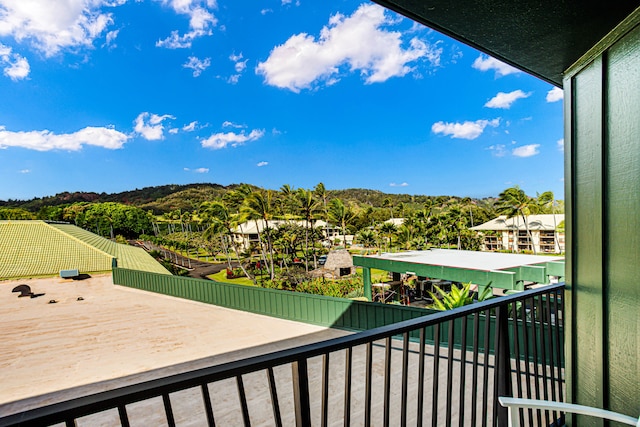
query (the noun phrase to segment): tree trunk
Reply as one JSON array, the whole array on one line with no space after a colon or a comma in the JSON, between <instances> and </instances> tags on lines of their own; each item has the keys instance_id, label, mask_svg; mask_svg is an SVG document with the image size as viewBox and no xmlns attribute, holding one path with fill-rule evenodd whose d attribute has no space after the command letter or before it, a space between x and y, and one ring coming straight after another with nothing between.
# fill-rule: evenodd
<instances>
[{"instance_id":1,"label":"tree trunk","mask_svg":"<svg viewBox=\"0 0 640 427\"><path fill-rule=\"evenodd\" d=\"M531 243L531 246L533 250L534 255L537 255L537 251L533 240L531 232L530 232L526 218L526 216L521 212L524 222L526 231L529 239Z\"/></svg>"}]
</instances>

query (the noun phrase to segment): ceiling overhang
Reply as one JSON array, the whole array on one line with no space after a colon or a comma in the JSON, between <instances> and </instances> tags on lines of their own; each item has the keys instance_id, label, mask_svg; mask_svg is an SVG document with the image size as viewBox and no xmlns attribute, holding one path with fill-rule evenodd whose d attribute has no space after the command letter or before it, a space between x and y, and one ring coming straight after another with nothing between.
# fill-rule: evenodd
<instances>
[{"instance_id":1,"label":"ceiling overhang","mask_svg":"<svg viewBox=\"0 0 640 427\"><path fill-rule=\"evenodd\" d=\"M557 86L562 86L563 73L630 14L640 6L640 0L577 1L573 0L487 0L483 1L461 0L372 0L377 3L412 19Z\"/></svg>"}]
</instances>

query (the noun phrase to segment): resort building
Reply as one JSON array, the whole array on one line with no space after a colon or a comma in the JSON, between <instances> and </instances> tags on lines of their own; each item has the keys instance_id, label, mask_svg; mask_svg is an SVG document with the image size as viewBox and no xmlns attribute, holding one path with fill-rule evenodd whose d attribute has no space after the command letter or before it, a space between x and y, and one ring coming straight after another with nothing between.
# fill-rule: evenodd
<instances>
[{"instance_id":1,"label":"resort building","mask_svg":"<svg viewBox=\"0 0 640 427\"><path fill-rule=\"evenodd\" d=\"M258 245L260 240L259 234L263 233L266 228L267 224L270 229L276 229L284 225L295 225L304 228L308 226L307 220L268 220L270 221L259 220L255 221L251 220L239 225L233 229L233 237L237 245L244 250L249 249L251 245ZM339 228L320 220L312 222L311 227L321 232L325 241L333 242L336 239L342 239L343 237Z\"/></svg>"},{"instance_id":2,"label":"resort building","mask_svg":"<svg viewBox=\"0 0 640 427\"><path fill-rule=\"evenodd\" d=\"M539 215L528 215L525 222L521 216L508 217L503 215L470 229L478 232L483 238L482 251L503 251L539 253L565 253L564 214L541 214Z\"/></svg>"}]
</instances>

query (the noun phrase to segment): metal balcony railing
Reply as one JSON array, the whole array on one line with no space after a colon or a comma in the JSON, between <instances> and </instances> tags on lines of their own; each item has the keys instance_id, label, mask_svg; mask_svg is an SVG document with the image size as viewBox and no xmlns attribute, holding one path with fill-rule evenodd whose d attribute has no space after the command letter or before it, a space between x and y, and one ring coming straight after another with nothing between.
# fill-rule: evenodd
<instances>
[{"instance_id":1,"label":"metal balcony railing","mask_svg":"<svg viewBox=\"0 0 640 427\"><path fill-rule=\"evenodd\" d=\"M507 410L498 405L498 395L564 401L563 302L564 284L557 284L491 300L343 337L149 381L35 409L0 419L0 425L42 426L64 423L68 426L103 424L128 426L133 425L269 425L326 426L330 425L507 426ZM564 425L563 414L529 410L519 415L529 425ZM140 402L150 402L150 409L141 416ZM229 400L237 401L236 410L229 410Z\"/></svg>"}]
</instances>

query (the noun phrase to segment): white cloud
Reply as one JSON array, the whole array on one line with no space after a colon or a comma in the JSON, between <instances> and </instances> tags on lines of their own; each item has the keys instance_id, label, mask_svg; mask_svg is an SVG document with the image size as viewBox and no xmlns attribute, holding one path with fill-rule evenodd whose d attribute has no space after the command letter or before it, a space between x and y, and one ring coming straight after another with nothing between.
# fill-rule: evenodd
<instances>
[{"instance_id":1,"label":"white cloud","mask_svg":"<svg viewBox=\"0 0 640 427\"><path fill-rule=\"evenodd\" d=\"M248 59L242 61L243 57L242 53L236 54L234 53L229 56L230 61L234 62L234 67L236 74L230 76L227 80L228 83L233 84L237 84L242 74L245 70L247 65Z\"/></svg>"},{"instance_id":2,"label":"white cloud","mask_svg":"<svg viewBox=\"0 0 640 427\"><path fill-rule=\"evenodd\" d=\"M194 131L198 122L197 121L193 121L187 125L183 126L182 130L186 132L190 132Z\"/></svg>"},{"instance_id":3,"label":"white cloud","mask_svg":"<svg viewBox=\"0 0 640 427\"><path fill-rule=\"evenodd\" d=\"M111 49L117 47L117 43L116 45L115 40L119 34L119 30L108 31L105 37L105 43L101 46L103 47L107 47Z\"/></svg>"},{"instance_id":4,"label":"white cloud","mask_svg":"<svg viewBox=\"0 0 640 427\"><path fill-rule=\"evenodd\" d=\"M562 152L564 152L564 139L561 139L557 141L558 150Z\"/></svg>"},{"instance_id":5,"label":"white cloud","mask_svg":"<svg viewBox=\"0 0 640 427\"><path fill-rule=\"evenodd\" d=\"M246 61L240 61L235 63L234 67L236 71L236 72L241 73L246 69L246 67L248 60L244 60Z\"/></svg>"},{"instance_id":6,"label":"white cloud","mask_svg":"<svg viewBox=\"0 0 640 427\"><path fill-rule=\"evenodd\" d=\"M179 130L178 128L171 128L167 131L171 134L178 134Z\"/></svg>"},{"instance_id":7,"label":"white cloud","mask_svg":"<svg viewBox=\"0 0 640 427\"><path fill-rule=\"evenodd\" d=\"M206 35L210 35L210 32L206 32L198 30L194 30L186 33L182 35L179 34L177 30L172 31L170 36L162 40L158 40L156 43L156 47L164 47L170 49L174 49L191 48L193 40L199 37Z\"/></svg>"},{"instance_id":8,"label":"white cloud","mask_svg":"<svg viewBox=\"0 0 640 427\"><path fill-rule=\"evenodd\" d=\"M1 43L0 44L0 67L4 67L4 75L8 77L15 82L16 81L26 78L31 70L29 63L23 56L13 52L12 48Z\"/></svg>"},{"instance_id":9,"label":"white cloud","mask_svg":"<svg viewBox=\"0 0 640 427\"><path fill-rule=\"evenodd\" d=\"M491 120L478 120L474 122L468 121L461 123L453 123L437 122L432 125L432 131L437 134L450 135L454 138L473 140L479 137L487 126L496 127L499 125L500 119L495 119Z\"/></svg>"},{"instance_id":10,"label":"white cloud","mask_svg":"<svg viewBox=\"0 0 640 427\"><path fill-rule=\"evenodd\" d=\"M487 149L490 150L495 157L504 157L507 153L506 146L503 144L496 144L488 147Z\"/></svg>"},{"instance_id":11,"label":"white cloud","mask_svg":"<svg viewBox=\"0 0 640 427\"><path fill-rule=\"evenodd\" d=\"M175 117L168 115L160 115L144 112L139 114L135 121L135 125L134 130L148 140L160 140L164 138L163 132L164 128L162 122L166 119L175 119Z\"/></svg>"},{"instance_id":12,"label":"white cloud","mask_svg":"<svg viewBox=\"0 0 640 427\"><path fill-rule=\"evenodd\" d=\"M423 58L430 61L434 67L438 63L441 50L414 37L409 43L409 47L403 48L402 33L395 31L391 31L386 28L399 22L392 19L381 6L370 4L363 4L349 17L340 14L332 15L327 26L322 29L318 38L305 33L300 33L289 38L285 43L274 48L267 59L256 66L256 73L263 76L266 84L298 92L303 89L311 88L315 84L322 83L326 85L335 84L339 79L341 67L349 72L359 72L367 83L383 82L390 78L404 76L415 69L409 64Z\"/></svg>"},{"instance_id":13,"label":"white cloud","mask_svg":"<svg viewBox=\"0 0 640 427\"><path fill-rule=\"evenodd\" d=\"M10 78L14 81L20 80L26 78L30 72L30 66L27 60L19 54L12 52L12 48L1 43L0 44L0 66L5 68L3 70L4 75Z\"/></svg>"},{"instance_id":14,"label":"white cloud","mask_svg":"<svg viewBox=\"0 0 640 427\"><path fill-rule=\"evenodd\" d=\"M27 169L22 169L24 170L20 170L19 173L24 174L32 173L31 172L31 170Z\"/></svg>"},{"instance_id":15,"label":"white cloud","mask_svg":"<svg viewBox=\"0 0 640 427\"><path fill-rule=\"evenodd\" d=\"M394 187L406 187L410 185L406 182L403 182L398 184L396 183L390 183L389 186Z\"/></svg>"},{"instance_id":16,"label":"white cloud","mask_svg":"<svg viewBox=\"0 0 640 427\"><path fill-rule=\"evenodd\" d=\"M109 31L106 35L106 44L109 45L116 39L119 33L119 30L115 30L113 31Z\"/></svg>"},{"instance_id":17,"label":"white cloud","mask_svg":"<svg viewBox=\"0 0 640 427\"><path fill-rule=\"evenodd\" d=\"M209 172L209 168L204 168L204 167L193 169L191 169L186 167L182 169L184 170L184 171L196 173L207 173Z\"/></svg>"},{"instance_id":18,"label":"white cloud","mask_svg":"<svg viewBox=\"0 0 640 427\"><path fill-rule=\"evenodd\" d=\"M185 64L183 64L183 68L188 68L193 70L193 77L197 77L205 70L209 67L211 62L209 58L205 58L203 61L194 56L190 56Z\"/></svg>"},{"instance_id":19,"label":"white cloud","mask_svg":"<svg viewBox=\"0 0 640 427\"><path fill-rule=\"evenodd\" d=\"M259 12L263 15L266 15L268 13L272 13L273 11L272 9L266 8L267 9L263 9Z\"/></svg>"},{"instance_id":20,"label":"white cloud","mask_svg":"<svg viewBox=\"0 0 640 427\"><path fill-rule=\"evenodd\" d=\"M478 70L483 71L495 70L496 77L506 76L507 75L516 73L520 73L521 71L492 57L481 54L474 62L472 65L473 68Z\"/></svg>"},{"instance_id":21,"label":"white cloud","mask_svg":"<svg viewBox=\"0 0 640 427\"><path fill-rule=\"evenodd\" d=\"M247 135L243 130L239 133L230 132L226 133L219 133L211 135L209 138L202 140L202 147L206 148L219 149L226 148L229 144L233 147L244 144L244 143L260 139L265 134L264 130L253 130Z\"/></svg>"},{"instance_id":22,"label":"white cloud","mask_svg":"<svg viewBox=\"0 0 640 427\"><path fill-rule=\"evenodd\" d=\"M525 98L530 97L531 93L526 93L521 90L516 90L508 93L500 92L486 103L484 107L492 108L496 108L509 109L516 100Z\"/></svg>"},{"instance_id":23,"label":"white cloud","mask_svg":"<svg viewBox=\"0 0 640 427\"><path fill-rule=\"evenodd\" d=\"M0 36L11 36L18 42L27 41L47 56L51 56L66 48L85 47L91 47L94 40L102 35L109 25L113 23L112 15L101 10L106 7L112 7L122 5L126 0L67 0L63 2L47 0L0 0Z\"/></svg>"},{"instance_id":24,"label":"white cloud","mask_svg":"<svg viewBox=\"0 0 640 427\"><path fill-rule=\"evenodd\" d=\"M109 149L117 149L122 148L123 144L130 138L127 135L109 127L87 127L71 134L56 134L48 130L38 131L16 132L7 131L4 126L0 126L0 148L17 147L39 151L62 150L78 151L85 145L89 145L101 147Z\"/></svg>"},{"instance_id":25,"label":"white cloud","mask_svg":"<svg viewBox=\"0 0 640 427\"><path fill-rule=\"evenodd\" d=\"M268 165L269 163L265 161L260 161L262 162L257 163L257 167L263 167Z\"/></svg>"},{"instance_id":26,"label":"white cloud","mask_svg":"<svg viewBox=\"0 0 640 427\"><path fill-rule=\"evenodd\" d=\"M563 100L563 91L561 88L555 87L554 88L548 91L546 97L546 102L551 103Z\"/></svg>"},{"instance_id":27,"label":"white cloud","mask_svg":"<svg viewBox=\"0 0 640 427\"><path fill-rule=\"evenodd\" d=\"M222 125L223 128L227 127L231 127L240 129L248 127L246 125L238 124L236 124L230 121L224 121Z\"/></svg>"},{"instance_id":28,"label":"white cloud","mask_svg":"<svg viewBox=\"0 0 640 427\"><path fill-rule=\"evenodd\" d=\"M513 149L512 154L517 157L530 157L539 154L539 150L540 144L530 144L528 145L521 146Z\"/></svg>"},{"instance_id":29,"label":"white cloud","mask_svg":"<svg viewBox=\"0 0 640 427\"><path fill-rule=\"evenodd\" d=\"M189 31L181 36L177 30L172 31L170 36L165 39L156 42L156 47L164 47L172 49L183 48L190 48L194 39L204 36L212 34L211 28L217 24L217 20L211 11L217 7L215 0L159 0L164 4L172 8L178 14L189 16Z\"/></svg>"}]
</instances>

